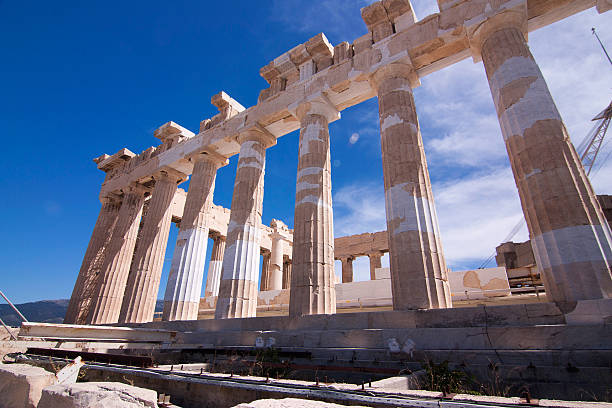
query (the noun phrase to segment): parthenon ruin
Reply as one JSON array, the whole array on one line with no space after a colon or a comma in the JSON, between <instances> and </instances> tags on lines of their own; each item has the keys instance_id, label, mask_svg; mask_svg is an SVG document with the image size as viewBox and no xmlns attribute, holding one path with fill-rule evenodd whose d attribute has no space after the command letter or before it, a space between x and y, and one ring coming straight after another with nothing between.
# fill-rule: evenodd
<instances>
[{"instance_id":1,"label":"parthenon ruin","mask_svg":"<svg viewBox=\"0 0 612 408\"><path fill-rule=\"evenodd\" d=\"M612 234L541 73L526 43L529 32L595 5L600 14L612 8L610 0L438 0L440 12L417 21L409 0L382 0L361 9L369 32L353 41L332 45L322 33L278 56L259 71L270 87L260 92L258 104L247 109L222 91L211 98L220 113L202 121L197 135L171 121L154 131L161 144L134 155L128 148L95 159L99 169L107 173L99 194L102 206L76 282L65 322L84 324L142 323L152 321L171 221L180 223L164 300L163 321L198 319L208 237L215 239L204 294L215 297L215 319L256 317L258 291L289 289L289 316L336 313L334 259L342 259L342 282L352 282L352 254L338 253L334 243L329 123L340 119L341 110L378 96L387 225L387 231L371 237L385 243L369 255L373 280L384 248L389 252L393 310L452 308L451 293L428 169L412 89L420 85L420 78L469 57L483 62L529 231L536 263L540 269L548 299L559 303L612 297ZM294 226L292 231L280 220L267 227L261 221L266 153L281 136L300 128ZM230 212L213 204L216 172L235 154L239 157ZM190 178L187 194L176 186ZM260 255L264 256L260 283Z\"/></svg>"}]
</instances>

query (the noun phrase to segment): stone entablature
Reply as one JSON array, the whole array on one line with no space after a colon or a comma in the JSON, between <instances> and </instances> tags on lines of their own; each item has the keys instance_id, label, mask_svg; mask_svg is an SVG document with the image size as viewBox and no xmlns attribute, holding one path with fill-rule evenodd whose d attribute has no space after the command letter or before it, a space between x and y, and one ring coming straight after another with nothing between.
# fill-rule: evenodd
<instances>
[{"instance_id":1,"label":"stone entablature","mask_svg":"<svg viewBox=\"0 0 612 408\"><path fill-rule=\"evenodd\" d=\"M218 99L225 100L230 108L223 107L217 115L204 124L197 136L188 131L183 134L183 139L174 145L162 148L149 148L112 173L102 186L101 196L120 190L131 182L142 182L158 170L169 167L186 174L191 174L192 164L187 160L191 155L204 151L230 157L238 153L239 145L234 138L242 129L258 123L277 138L299 128L299 121L287 108L293 104L323 91L339 112L375 96L375 91L368 81L369 74L382 66L399 61L408 61L420 78L471 56L469 30L491 16L509 9L521 9L525 16L528 30L532 31L594 6L592 2L547 0L534 1L510 0L495 2L497 6L494 10L488 2L462 1L440 1L441 11L414 23L408 23L413 13L408 1L384 1L384 6L406 11L394 19L395 31L375 41L372 31L354 41L350 46L342 45L334 47L333 52L323 50L330 45L322 33L287 52L262 69L262 77L273 83L282 73L290 80L272 96L267 96L256 105L240 111L241 105L224 93L214 96L212 102L219 107ZM314 55L306 58L319 61L319 68L311 76L300 79L295 73L295 62L303 61L295 56L293 62L290 57L310 47ZM280 73L275 75L267 73L275 69ZM343 59L335 58L336 52L343 55ZM302 63L302 71L307 69Z\"/></svg>"}]
</instances>

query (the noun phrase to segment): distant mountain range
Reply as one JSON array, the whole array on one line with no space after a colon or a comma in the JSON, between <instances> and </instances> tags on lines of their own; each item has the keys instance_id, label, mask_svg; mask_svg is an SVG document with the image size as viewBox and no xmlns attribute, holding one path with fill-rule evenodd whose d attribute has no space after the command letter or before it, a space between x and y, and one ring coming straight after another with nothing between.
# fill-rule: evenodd
<instances>
[{"instance_id":1,"label":"distant mountain range","mask_svg":"<svg viewBox=\"0 0 612 408\"><path fill-rule=\"evenodd\" d=\"M15 305L19 310L29 321L47 323L62 323L67 310L69 299L61 299L59 300L45 300L41 301L24 303ZM0 304L0 317L8 326L19 327L21 324L21 320L15 311L7 304ZM158 300L156 304L156 312L161 312L163 308L163 300Z\"/></svg>"}]
</instances>

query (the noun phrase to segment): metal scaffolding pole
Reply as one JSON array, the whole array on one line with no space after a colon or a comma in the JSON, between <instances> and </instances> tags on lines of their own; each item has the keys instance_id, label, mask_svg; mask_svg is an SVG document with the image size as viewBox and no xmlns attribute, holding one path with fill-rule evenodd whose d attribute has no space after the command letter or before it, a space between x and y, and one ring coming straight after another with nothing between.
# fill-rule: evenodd
<instances>
[{"instance_id":1,"label":"metal scaffolding pole","mask_svg":"<svg viewBox=\"0 0 612 408\"><path fill-rule=\"evenodd\" d=\"M25 317L16 307L5 295L0 289L0 295L20 317L23 321L27 322L28 321Z\"/></svg>"}]
</instances>

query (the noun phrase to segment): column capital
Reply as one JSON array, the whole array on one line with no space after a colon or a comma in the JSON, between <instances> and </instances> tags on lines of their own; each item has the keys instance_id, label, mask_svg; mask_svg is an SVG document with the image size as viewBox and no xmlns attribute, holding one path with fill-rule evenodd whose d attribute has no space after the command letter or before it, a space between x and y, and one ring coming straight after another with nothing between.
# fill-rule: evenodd
<instances>
[{"instance_id":1,"label":"column capital","mask_svg":"<svg viewBox=\"0 0 612 408\"><path fill-rule=\"evenodd\" d=\"M377 256L381 257L384 256L384 252L379 250L372 250L374 251L370 251L366 252L366 256L370 257L373 256Z\"/></svg>"},{"instance_id":2,"label":"column capital","mask_svg":"<svg viewBox=\"0 0 612 408\"><path fill-rule=\"evenodd\" d=\"M126 186L121 189L121 190L124 194L133 193L131 194L145 195L145 193L150 193L151 189L137 182L133 182Z\"/></svg>"},{"instance_id":3,"label":"column capital","mask_svg":"<svg viewBox=\"0 0 612 408\"><path fill-rule=\"evenodd\" d=\"M305 100L294 103L288 106L289 112L300 121L308 115L319 115L325 117L329 123L340 119L341 115L336 107L323 92L318 92L309 96Z\"/></svg>"},{"instance_id":4,"label":"column capital","mask_svg":"<svg viewBox=\"0 0 612 408\"><path fill-rule=\"evenodd\" d=\"M353 261L357 258L355 256L351 255L347 256L341 256L337 258L343 262Z\"/></svg>"},{"instance_id":5,"label":"column capital","mask_svg":"<svg viewBox=\"0 0 612 408\"><path fill-rule=\"evenodd\" d=\"M101 204L103 205L118 204L121 202L121 196L117 194L112 192L100 197Z\"/></svg>"},{"instance_id":6,"label":"column capital","mask_svg":"<svg viewBox=\"0 0 612 408\"><path fill-rule=\"evenodd\" d=\"M225 241L226 237L221 234L221 233L217 231L209 230L209 238L213 239L214 241L221 240Z\"/></svg>"},{"instance_id":7,"label":"column capital","mask_svg":"<svg viewBox=\"0 0 612 408\"><path fill-rule=\"evenodd\" d=\"M377 90L381 83L385 80L391 78L404 78L409 81L411 88L417 88L420 84L420 80L416 71L412 65L404 62L396 62L384 66L375 71L369 78L370 84Z\"/></svg>"},{"instance_id":8,"label":"column capital","mask_svg":"<svg viewBox=\"0 0 612 408\"><path fill-rule=\"evenodd\" d=\"M229 163L229 159L226 157L217 153L205 151L193 155L188 158L193 163L204 161L208 161L213 163L218 167L223 167Z\"/></svg>"},{"instance_id":9,"label":"column capital","mask_svg":"<svg viewBox=\"0 0 612 408\"><path fill-rule=\"evenodd\" d=\"M171 180L177 184L185 180L189 177L187 175L174 169L170 168L165 168L159 171L152 175L153 180L158 181L165 179Z\"/></svg>"},{"instance_id":10,"label":"column capital","mask_svg":"<svg viewBox=\"0 0 612 408\"><path fill-rule=\"evenodd\" d=\"M264 145L266 149L276 144L276 137L258 123L256 123L249 127L241 129L240 132L236 138L237 142L242 145L244 142L251 141L256 141Z\"/></svg>"},{"instance_id":11,"label":"column capital","mask_svg":"<svg viewBox=\"0 0 612 408\"><path fill-rule=\"evenodd\" d=\"M490 16L486 16L486 20L475 23L466 29L472 56L475 63L482 61L481 51L484 43L492 33L508 28L516 28L521 32L527 42L528 34L528 24L527 6L525 2L511 9L507 9Z\"/></svg>"}]
</instances>

